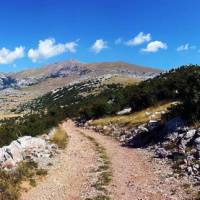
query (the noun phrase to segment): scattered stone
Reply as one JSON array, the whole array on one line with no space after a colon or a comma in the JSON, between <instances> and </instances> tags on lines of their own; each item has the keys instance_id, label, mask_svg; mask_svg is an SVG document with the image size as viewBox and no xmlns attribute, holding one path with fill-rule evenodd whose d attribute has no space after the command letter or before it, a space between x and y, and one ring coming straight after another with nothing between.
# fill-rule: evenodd
<instances>
[{"instance_id":1,"label":"scattered stone","mask_svg":"<svg viewBox=\"0 0 200 200\"><path fill-rule=\"evenodd\" d=\"M105 134L107 132L104 130L109 130L109 135L114 137L118 139L121 143L123 145L135 148L145 148L152 152L159 158L161 163L166 161L167 159L171 159L172 163L174 163L179 172L176 172L178 178L180 174L187 177L189 175L191 183L196 183L200 178L200 162L199 164L200 156L200 129L192 128L184 125L184 121L180 117L176 117L162 125L160 121L152 119L145 123L138 126L128 127L124 126L124 127L117 126L113 124L109 124L105 127L98 126L96 127L91 127L98 132ZM146 113L147 116L150 113Z\"/></svg>"},{"instance_id":2,"label":"scattered stone","mask_svg":"<svg viewBox=\"0 0 200 200\"><path fill-rule=\"evenodd\" d=\"M199 137L195 139L195 142L197 145L200 144L200 137Z\"/></svg>"},{"instance_id":3,"label":"scattered stone","mask_svg":"<svg viewBox=\"0 0 200 200\"><path fill-rule=\"evenodd\" d=\"M184 139L188 139L193 138L194 134L195 136L196 130L194 129L192 129L188 131L184 137L186 138Z\"/></svg>"},{"instance_id":4,"label":"scattered stone","mask_svg":"<svg viewBox=\"0 0 200 200\"><path fill-rule=\"evenodd\" d=\"M160 158L166 158L168 156L168 152L163 148L159 148L155 150L155 154Z\"/></svg>"},{"instance_id":5,"label":"scattered stone","mask_svg":"<svg viewBox=\"0 0 200 200\"><path fill-rule=\"evenodd\" d=\"M190 167L187 167L187 171L189 175L192 175L193 173L192 167L188 166Z\"/></svg>"},{"instance_id":6,"label":"scattered stone","mask_svg":"<svg viewBox=\"0 0 200 200\"><path fill-rule=\"evenodd\" d=\"M132 108L126 108L116 113L117 115L121 115L128 114L132 111Z\"/></svg>"}]
</instances>

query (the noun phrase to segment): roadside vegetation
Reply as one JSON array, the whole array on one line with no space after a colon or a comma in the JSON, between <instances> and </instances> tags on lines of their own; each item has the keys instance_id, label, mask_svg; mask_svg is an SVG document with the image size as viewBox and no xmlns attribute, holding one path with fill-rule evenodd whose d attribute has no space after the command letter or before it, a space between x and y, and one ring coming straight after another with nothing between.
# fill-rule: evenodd
<instances>
[{"instance_id":1,"label":"roadside vegetation","mask_svg":"<svg viewBox=\"0 0 200 200\"><path fill-rule=\"evenodd\" d=\"M130 126L136 126L147 122L151 119L152 120L160 120L161 118L161 112L166 111L167 113L168 108L170 108L173 103L165 103L163 102L159 104L145 109L140 111L134 112L135 113L120 116L114 115L116 116L110 116L99 119L94 120L90 122L90 125L98 126L98 125L102 126L107 125L113 125L115 124L121 126L125 126L123 125Z\"/></svg>"},{"instance_id":2,"label":"roadside vegetation","mask_svg":"<svg viewBox=\"0 0 200 200\"><path fill-rule=\"evenodd\" d=\"M23 182L24 183L30 187L35 187L36 185L36 179L47 175L47 171L43 169L38 168L38 164L32 161L31 161L29 162L23 162L19 164L15 171L9 171L1 170L0 173L0 188L1 190L0 195L0 199L5 200L15 200L19 199L20 193L23 187L22 186Z\"/></svg>"},{"instance_id":3,"label":"roadside vegetation","mask_svg":"<svg viewBox=\"0 0 200 200\"><path fill-rule=\"evenodd\" d=\"M63 128L59 127L58 128L57 127L53 133L53 135L51 139L51 142L57 144L58 148L63 149L66 147L68 141L68 137L67 134Z\"/></svg>"}]
</instances>

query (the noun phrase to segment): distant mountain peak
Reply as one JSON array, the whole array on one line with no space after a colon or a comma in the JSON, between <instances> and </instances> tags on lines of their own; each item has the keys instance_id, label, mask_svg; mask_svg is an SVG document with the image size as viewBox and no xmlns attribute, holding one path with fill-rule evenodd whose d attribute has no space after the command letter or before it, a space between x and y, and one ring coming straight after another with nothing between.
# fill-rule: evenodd
<instances>
[{"instance_id":1,"label":"distant mountain peak","mask_svg":"<svg viewBox=\"0 0 200 200\"><path fill-rule=\"evenodd\" d=\"M113 75L121 75L130 77L134 77L144 79L151 78L161 72L156 69L141 66L127 63L122 61L108 62L102 62L84 63L74 59L70 59L70 60L58 62L51 64L38 68L30 69L15 73L5 74L0 72L0 89L12 87L25 87L38 84L45 81L53 79L64 78L63 81L66 80L66 84L72 80L88 79L100 76L104 76L108 74Z\"/></svg>"}]
</instances>

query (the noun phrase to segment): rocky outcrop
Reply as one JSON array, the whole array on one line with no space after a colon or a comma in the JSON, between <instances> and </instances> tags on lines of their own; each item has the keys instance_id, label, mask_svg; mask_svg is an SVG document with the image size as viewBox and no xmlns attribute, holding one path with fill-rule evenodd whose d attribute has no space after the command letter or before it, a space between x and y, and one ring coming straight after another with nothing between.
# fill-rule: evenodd
<instances>
[{"instance_id":1,"label":"rocky outcrop","mask_svg":"<svg viewBox=\"0 0 200 200\"><path fill-rule=\"evenodd\" d=\"M82 63L75 61L69 61L67 62L56 63L45 67L44 67L42 71L42 68L34 71L36 72L32 74L34 75L27 75L29 74L27 71L27 74L23 76L20 76L20 71L16 77L16 86L21 88L37 84L48 79L53 78L65 77L72 76L81 76L85 75L91 71L86 69L82 66ZM41 73L40 71L41 69Z\"/></svg>"},{"instance_id":2,"label":"rocky outcrop","mask_svg":"<svg viewBox=\"0 0 200 200\"><path fill-rule=\"evenodd\" d=\"M57 145L48 143L48 141L44 139L28 136L24 136L12 142L10 145L0 148L0 168L7 169L12 169L16 167L19 162L24 161L34 161L38 163L39 165L43 166L48 164L51 158L51 157L55 155L57 151ZM50 137L45 137L48 138Z\"/></svg>"},{"instance_id":3,"label":"rocky outcrop","mask_svg":"<svg viewBox=\"0 0 200 200\"><path fill-rule=\"evenodd\" d=\"M0 89L10 88L11 87L15 87L16 81L16 80L12 78L8 75L6 75L2 73L0 73Z\"/></svg>"}]
</instances>

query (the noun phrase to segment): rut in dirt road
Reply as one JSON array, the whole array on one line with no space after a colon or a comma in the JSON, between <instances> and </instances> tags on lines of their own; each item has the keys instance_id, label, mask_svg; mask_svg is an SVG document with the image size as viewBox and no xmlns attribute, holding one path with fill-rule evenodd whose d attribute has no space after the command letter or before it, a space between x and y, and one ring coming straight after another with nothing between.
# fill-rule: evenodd
<instances>
[{"instance_id":1,"label":"rut in dirt road","mask_svg":"<svg viewBox=\"0 0 200 200\"><path fill-rule=\"evenodd\" d=\"M22 200L84 200L88 198L93 200L100 194L107 196L103 199L120 200L164 200L177 199L181 200L181 198L175 198L174 194L173 199L169 193L169 188L163 187L158 176L153 169L150 162L147 161L141 152L137 151L136 149L132 149L121 147L117 141L109 137L101 135L93 131L76 127L74 123L70 120L63 123L62 127L65 129L69 136L69 143L67 147L56 159L55 165L48 173L48 175L44 181L40 183L30 191L22 196ZM111 177L107 183L103 186L106 192L99 193L98 188L93 185L98 182L100 153L99 152L103 150L104 154L100 156L105 158L109 164L105 167ZM101 150L97 152L96 146Z\"/></svg>"}]
</instances>

